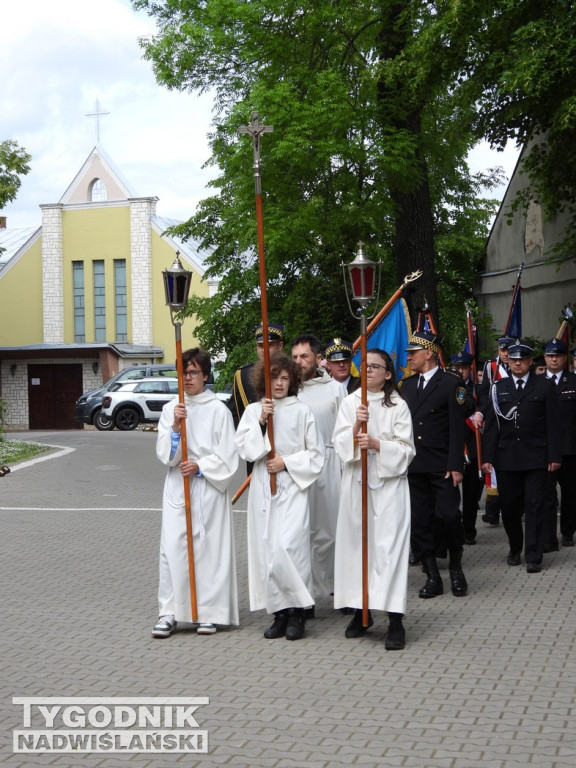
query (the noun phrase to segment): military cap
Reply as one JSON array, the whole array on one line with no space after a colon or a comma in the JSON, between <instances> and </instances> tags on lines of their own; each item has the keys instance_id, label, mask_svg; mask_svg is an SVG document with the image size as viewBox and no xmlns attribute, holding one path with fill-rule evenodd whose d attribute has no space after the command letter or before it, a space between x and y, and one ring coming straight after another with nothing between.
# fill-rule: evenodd
<instances>
[{"instance_id":1,"label":"military cap","mask_svg":"<svg viewBox=\"0 0 576 768\"><path fill-rule=\"evenodd\" d=\"M405 351L415 351L425 349L429 349L436 354L439 354L441 349L442 343L438 336L432 333L424 331L418 331L413 334Z\"/></svg>"},{"instance_id":2,"label":"military cap","mask_svg":"<svg viewBox=\"0 0 576 768\"><path fill-rule=\"evenodd\" d=\"M514 344L516 340L510 337L506 336L501 336L503 337L498 338L497 342L500 349L507 349L512 345Z\"/></svg>"},{"instance_id":3,"label":"military cap","mask_svg":"<svg viewBox=\"0 0 576 768\"><path fill-rule=\"evenodd\" d=\"M568 353L568 345L564 342L556 338L553 339L546 343L544 353L546 355L563 355Z\"/></svg>"},{"instance_id":4,"label":"military cap","mask_svg":"<svg viewBox=\"0 0 576 768\"><path fill-rule=\"evenodd\" d=\"M531 347L522 341L517 339L508 348L508 355L509 359L521 359L531 357L533 357L534 351Z\"/></svg>"},{"instance_id":5,"label":"military cap","mask_svg":"<svg viewBox=\"0 0 576 768\"><path fill-rule=\"evenodd\" d=\"M450 364L455 365L471 365L474 359L473 355L465 352L461 352L451 356L449 362Z\"/></svg>"},{"instance_id":6,"label":"military cap","mask_svg":"<svg viewBox=\"0 0 576 768\"><path fill-rule=\"evenodd\" d=\"M327 346L325 350L325 357L328 361L349 360L352 358L353 352L353 346L351 342L345 341L339 338L335 338L332 343Z\"/></svg>"},{"instance_id":7,"label":"military cap","mask_svg":"<svg viewBox=\"0 0 576 768\"><path fill-rule=\"evenodd\" d=\"M284 326L277 323L268 323L268 340L271 342L284 340ZM256 342L258 343L263 341L263 327L261 322L255 329Z\"/></svg>"}]
</instances>

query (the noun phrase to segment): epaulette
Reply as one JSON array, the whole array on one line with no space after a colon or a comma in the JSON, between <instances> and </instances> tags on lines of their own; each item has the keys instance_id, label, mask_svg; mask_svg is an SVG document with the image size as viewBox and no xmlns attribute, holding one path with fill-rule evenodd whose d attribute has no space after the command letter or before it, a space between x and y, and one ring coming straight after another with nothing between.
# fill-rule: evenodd
<instances>
[{"instance_id":1,"label":"epaulette","mask_svg":"<svg viewBox=\"0 0 576 768\"><path fill-rule=\"evenodd\" d=\"M449 374L454 377L458 379L462 380L462 377L460 373L451 369L443 369L445 373Z\"/></svg>"}]
</instances>

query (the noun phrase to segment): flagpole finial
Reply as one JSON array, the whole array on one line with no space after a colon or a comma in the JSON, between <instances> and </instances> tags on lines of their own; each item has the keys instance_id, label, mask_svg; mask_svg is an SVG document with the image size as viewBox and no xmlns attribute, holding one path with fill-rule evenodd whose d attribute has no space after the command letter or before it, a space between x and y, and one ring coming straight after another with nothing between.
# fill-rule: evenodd
<instances>
[{"instance_id":1,"label":"flagpole finial","mask_svg":"<svg viewBox=\"0 0 576 768\"><path fill-rule=\"evenodd\" d=\"M423 274L422 270L416 270L411 273L405 276L404 281L400 288L402 290L410 283L420 278Z\"/></svg>"}]
</instances>

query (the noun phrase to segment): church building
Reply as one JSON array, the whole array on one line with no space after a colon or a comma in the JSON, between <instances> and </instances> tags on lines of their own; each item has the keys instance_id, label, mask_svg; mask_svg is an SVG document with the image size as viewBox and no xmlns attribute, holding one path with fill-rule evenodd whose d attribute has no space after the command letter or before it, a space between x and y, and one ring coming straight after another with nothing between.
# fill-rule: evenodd
<instances>
[{"instance_id":1,"label":"church building","mask_svg":"<svg viewBox=\"0 0 576 768\"><path fill-rule=\"evenodd\" d=\"M101 385L119 370L135 364L175 361L175 336L164 294L163 271L171 266L178 252L184 268L192 272L191 293L208 297L217 287L204 280L204 263L195 244L162 233L179 222L156 216L157 197L136 197L109 157L97 144L58 202L41 204L41 224L38 228L10 229L6 220L0 220L0 397L6 404L5 429L56 429L83 428L74 418L74 402L83 392ZM188 318L182 329L184 349L195 344L193 320Z\"/></svg>"},{"instance_id":2,"label":"church building","mask_svg":"<svg viewBox=\"0 0 576 768\"><path fill-rule=\"evenodd\" d=\"M530 151L531 144L523 149L495 220L487 244L485 263L479 277L476 294L479 305L489 311L498 336L505 331L511 304L513 287L516 281L520 265L524 264L521 277L522 335L549 341L558 332L562 311L567 305L576 301L576 264L574 260L560 262L554 256L553 247L562 239L570 224L568 213L560 211L552 216L546 216L540 204L530 192L530 182L523 168L524 159ZM513 202L518 194L526 195L529 201L526 209L513 210Z\"/></svg>"}]
</instances>

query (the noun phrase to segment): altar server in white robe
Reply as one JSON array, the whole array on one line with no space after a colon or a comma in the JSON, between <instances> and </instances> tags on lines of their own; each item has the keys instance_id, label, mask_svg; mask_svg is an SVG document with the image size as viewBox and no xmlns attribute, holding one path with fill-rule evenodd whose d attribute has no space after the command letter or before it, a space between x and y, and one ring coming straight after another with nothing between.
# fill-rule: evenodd
<instances>
[{"instance_id":1,"label":"altar server in white robe","mask_svg":"<svg viewBox=\"0 0 576 768\"><path fill-rule=\"evenodd\" d=\"M292 357L300 368L302 387L298 393L298 399L311 409L325 449L325 463L321 474L309 490L312 571L314 599L332 596L334 588L334 553L336 526L340 493L341 463L332 447L332 435L340 405L347 394L345 386L331 377L319 367L321 359L321 342L312 334L303 334L292 341Z\"/></svg>"},{"instance_id":2,"label":"altar server in white robe","mask_svg":"<svg viewBox=\"0 0 576 768\"><path fill-rule=\"evenodd\" d=\"M167 637L173 632L178 621L191 622L192 618L186 528L183 475L189 476L198 619L197 634L215 634L217 625L235 625L239 624L236 569L232 512L229 489L238 466L238 455L235 449L233 420L230 411L205 385L210 375L211 365L209 354L196 347L183 353L185 403L169 402L164 406L158 427L157 456L168 468L164 486L159 571L159 619L152 632L154 637ZM182 461L180 419L185 417L188 461Z\"/></svg>"},{"instance_id":3,"label":"altar server in white robe","mask_svg":"<svg viewBox=\"0 0 576 768\"><path fill-rule=\"evenodd\" d=\"M311 410L297 399L300 380L298 365L284 354L271 358L270 371L272 400L266 398L247 406L237 429L236 442L241 458L254 463L248 501L248 561L250 610L264 610L275 615L274 623L263 633L268 640L283 637L292 641L303 637L305 628L304 607L313 605L310 542L310 520L308 502L308 489L321 472L324 461L324 449ZM255 367L255 388L260 395L265 391L263 362ZM267 430L267 416L273 414L275 456L271 459L269 455L271 448ZM271 496L270 473L276 474L276 494Z\"/></svg>"},{"instance_id":4,"label":"altar server in white robe","mask_svg":"<svg viewBox=\"0 0 576 768\"><path fill-rule=\"evenodd\" d=\"M384 646L389 650L401 650L405 645L405 632L402 621L406 608L410 537L410 499L407 475L408 467L415 455L411 414L397 387L392 360L384 350L372 349L367 352L367 374L368 406L362 406L360 388L346 398L340 409L333 436L335 450L344 464L336 540L335 571L335 608L353 606L356 610L344 636L351 638L363 636L367 629L362 626L362 553L361 448L368 449L368 556L369 626L373 625L372 610L386 611L389 617L389 626ZM361 434L361 424L367 422L367 434Z\"/></svg>"}]
</instances>

